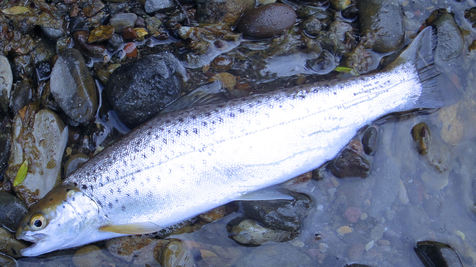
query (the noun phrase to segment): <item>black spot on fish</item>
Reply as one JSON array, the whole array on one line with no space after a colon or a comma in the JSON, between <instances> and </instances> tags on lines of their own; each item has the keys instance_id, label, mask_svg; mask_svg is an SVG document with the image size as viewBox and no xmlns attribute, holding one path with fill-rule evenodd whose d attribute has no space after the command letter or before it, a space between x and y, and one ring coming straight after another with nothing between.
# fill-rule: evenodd
<instances>
[{"instance_id":1,"label":"black spot on fish","mask_svg":"<svg viewBox=\"0 0 476 267\"><path fill-rule=\"evenodd\" d=\"M99 186L102 187L103 187L103 183L99 183Z\"/></svg>"},{"instance_id":2,"label":"black spot on fish","mask_svg":"<svg viewBox=\"0 0 476 267\"><path fill-rule=\"evenodd\" d=\"M239 111L239 113L244 113L244 109L241 108L237 111Z\"/></svg>"},{"instance_id":3,"label":"black spot on fish","mask_svg":"<svg viewBox=\"0 0 476 267\"><path fill-rule=\"evenodd\" d=\"M169 128L167 131L168 134L171 134L171 130Z\"/></svg>"},{"instance_id":4,"label":"black spot on fish","mask_svg":"<svg viewBox=\"0 0 476 267\"><path fill-rule=\"evenodd\" d=\"M115 173L117 175L119 175L119 172L116 168Z\"/></svg>"},{"instance_id":5,"label":"black spot on fish","mask_svg":"<svg viewBox=\"0 0 476 267\"><path fill-rule=\"evenodd\" d=\"M113 189L111 187L110 191L111 195L113 193Z\"/></svg>"},{"instance_id":6,"label":"black spot on fish","mask_svg":"<svg viewBox=\"0 0 476 267\"><path fill-rule=\"evenodd\" d=\"M251 104L248 104L248 107L251 108L253 107L253 104L249 103Z\"/></svg>"},{"instance_id":7,"label":"black spot on fish","mask_svg":"<svg viewBox=\"0 0 476 267\"><path fill-rule=\"evenodd\" d=\"M62 205L62 208L65 209L65 205Z\"/></svg>"},{"instance_id":8,"label":"black spot on fish","mask_svg":"<svg viewBox=\"0 0 476 267\"><path fill-rule=\"evenodd\" d=\"M109 208L112 208L113 206L111 202L109 202L108 205Z\"/></svg>"},{"instance_id":9,"label":"black spot on fish","mask_svg":"<svg viewBox=\"0 0 476 267\"><path fill-rule=\"evenodd\" d=\"M210 117L211 115L211 113L210 112L206 112L205 115L206 117Z\"/></svg>"},{"instance_id":10,"label":"black spot on fish","mask_svg":"<svg viewBox=\"0 0 476 267\"><path fill-rule=\"evenodd\" d=\"M163 140L162 140L164 144L167 144L167 139L163 138Z\"/></svg>"},{"instance_id":11,"label":"black spot on fish","mask_svg":"<svg viewBox=\"0 0 476 267\"><path fill-rule=\"evenodd\" d=\"M155 147L151 147L150 149L153 154L155 151Z\"/></svg>"},{"instance_id":12,"label":"black spot on fish","mask_svg":"<svg viewBox=\"0 0 476 267\"><path fill-rule=\"evenodd\" d=\"M127 195L125 196L130 197L130 194L128 193L125 194Z\"/></svg>"},{"instance_id":13,"label":"black spot on fish","mask_svg":"<svg viewBox=\"0 0 476 267\"><path fill-rule=\"evenodd\" d=\"M133 175L131 179L133 181L135 181L135 177Z\"/></svg>"},{"instance_id":14,"label":"black spot on fish","mask_svg":"<svg viewBox=\"0 0 476 267\"><path fill-rule=\"evenodd\" d=\"M178 121L182 123L183 121L184 123L184 119L180 117L179 119L178 117Z\"/></svg>"},{"instance_id":15,"label":"black spot on fish","mask_svg":"<svg viewBox=\"0 0 476 267\"><path fill-rule=\"evenodd\" d=\"M184 130L185 135L188 135L188 130Z\"/></svg>"},{"instance_id":16,"label":"black spot on fish","mask_svg":"<svg viewBox=\"0 0 476 267\"><path fill-rule=\"evenodd\" d=\"M92 192L93 188L93 185L90 185L90 189Z\"/></svg>"},{"instance_id":17,"label":"black spot on fish","mask_svg":"<svg viewBox=\"0 0 476 267\"><path fill-rule=\"evenodd\" d=\"M142 154L142 156L145 160L147 157L147 156L144 152L144 154Z\"/></svg>"},{"instance_id":18,"label":"black spot on fish","mask_svg":"<svg viewBox=\"0 0 476 267\"><path fill-rule=\"evenodd\" d=\"M120 201L116 198L115 201L117 203Z\"/></svg>"},{"instance_id":19,"label":"black spot on fish","mask_svg":"<svg viewBox=\"0 0 476 267\"><path fill-rule=\"evenodd\" d=\"M87 189L87 185L83 184L82 187L82 189L86 190Z\"/></svg>"},{"instance_id":20,"label":"black spot on fish","mask_svg":"<svg viewBox=\"0 0 476 267\"><path fill-rule=\"evenodd\" d=\"M217 105L217 107L222 108L224 107L224 104L221 104Z\"/></svg>"},{"instance_id":21,"label":"black spot on fish","mask_svg":"<svg viewBox=\"0 0 476 267\"><path fill-rule=\"evenodd\" d=\"M193 132L194 134L198 134L198 129L197 128L193 128Z\"/></svg>"},{"instance_id":22,"label":"black spot on fish","mask_svg":"<svg viewBox=\"0 0 476 267\"><path fill-rule=\"evenodd\" d=\"M332 93L335 95L338 93L334 92Z\"/></svg>"},{"instance_id":23,"label":"black spot on fish","mask_svg":"<svg viewBox=\"0 0 476 267\"><path fill-rule=\"evenodd\" d=\"M165 120L165 123L171 123L171 121L172 120L169 119Z\"/></svg>"},{"instance_id":24,"label":"black spot on fish","mask_svg":"<svg viewBox=\"0 0 476 267\"><path fill-rule=\"evenodd\" d=\"M216 124L215 120L213 120L212 123L213 125Z\"/></svg>"},{"instance_id":25,"label":"black spot on fish","mask_svg":"<svg viewBox=\"0 0 476 267\"><path fill-rule=\"evenodd\" d=\"M110 182L110 178L111 177L107 176L106 177L107 182ZM115 174L118 175L118 172Z\"/></svg>"},{"instance_id":26,"label":"black spot on fish","mask_svg":"<svg viewBox=\"0 0 476 267\"><path fill-rule=\"evenodd\" d=\"M72 201L75 201L75 197L74 198L73 196Z\"/></svg>"},{"instance_id":27,"label":"black spot on fish","mask_svg":"<svg viewBox=\"0 0 476 267\"><path fill-rule=\"evenodd\" d=\"M147 134L149 136L153 133L150 131L148 131Z\"/></svg>"},{"instance_id":28,"label":"black spot on fish","mask_svg":"<svg viewBox=\"0 0 476 267\"><path fill-rule=\"evenodd\" d=\"M181 135L181 131L179 130L177 130L176 133L177 136L180 136Z\"/></svg>"},{"instance_id":29,"label":"black spot on fish","mask_svg":"<svg viewBox=\"0 0 476 267\"><path fill-rule=\"evenodd\" d=\"M106 195L103 195L103 199L106 200L107 196L106 198Z\"/></svg>"},{"instance_id":30,"label":"black spot on fish","mask_svg":"<svg viewBox=\"0 0 476 267\"><path fill-rule=\"evenodd\" d=\"M98 205L100 205L102 208L102 202L99 200L97 201Z\"/></svg>"},{"instance_id":31,"label":"black spot on fish","mask_svg":"<svg viewBox=\"0 0 476 267\"><path fill-rule=\"evenodd\" d=\"M203 126L207 126L207 122L203 121L202 124Z\"/></svg>"},{"instance_id":32,"label":"black spot on fish","mask_svg":"<svg viewBox=\"0 0 476 267\"><path fill-rule=\"evenodd\" d=\"M126 179L124 179L124 184L128 185L126 184L128 184L128 180Z\"/></svg>"},{"instance_id":33,"label":"black spot on fish","mask_svg":"<svg viewBox=\"0 0 476 267\"><path fill-rule=\"evenodd\" d=\"M121 193L121 189L119 187L117 190L118 193Z\"/></svg>"},{"instance_id":34,"label":"black spot on fish","mask_svg":"<svg viewBox=\"0 0 476 267\"><path fill-rule=\"evenodd\" d=\"M230 113L229 115L231 118L235 117L235 114L234 113Z\"/></svg>"},{"instance_id":35,"label":"black spot on fish","mask_svg":"<svg viewBox=\"0 0 476 267\"><path fill-rule=\"evenodd\" d=\"M73 184L76 188L78 185L75 181Z\"/></svg>"},{"instance_id":36,"label":"black spot on fish","mask_svg":"<svg viewBox=\"0 0 476 267\"><path fill-rule=\"evenodd\" d=\"M126 209L124 205L122 205L121 208L122 211L125 211Z\"/></svg>"},{"instance_id":37,"label":"black spot on fish","mask_svg":"<svg viewBox=\"0 0 476 267\"><path fill-rule=\"evenodd\" d=\"M192 119L196 119L196 115L192 115L191 117Z\"/></svg>"}]
</instances>

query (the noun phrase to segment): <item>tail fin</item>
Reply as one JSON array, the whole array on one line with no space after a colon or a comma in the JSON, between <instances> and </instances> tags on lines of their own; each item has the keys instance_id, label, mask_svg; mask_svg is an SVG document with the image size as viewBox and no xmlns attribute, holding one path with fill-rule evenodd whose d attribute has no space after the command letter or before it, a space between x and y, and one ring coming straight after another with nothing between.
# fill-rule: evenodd
<instances>
[{"instance_id":1,"label":"tail fin","mask_svg":"<svg viewBox=\"0 0 476 267\"><path fill-rule=\"evenodd\" d=\"M413 62L421 82L422 88L422 92L416 103L412 103L412 107L407 108L438 108L455 102L456 91L452 87L449 82L445 82L447 79L440 71L434 63L434 55L437 44L437 36L436 31L437 30L430 26L422 30L415 38L412 42L400 55L400 56L387 67L392 68L398 65L409 62Z\"/></svg>"}]
</instances>

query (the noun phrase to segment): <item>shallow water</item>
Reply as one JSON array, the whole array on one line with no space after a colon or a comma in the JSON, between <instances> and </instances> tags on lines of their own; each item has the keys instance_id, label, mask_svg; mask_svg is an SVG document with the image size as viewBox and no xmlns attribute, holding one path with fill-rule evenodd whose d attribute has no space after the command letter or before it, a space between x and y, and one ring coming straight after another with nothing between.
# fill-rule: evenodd
<instances>
[{"instance_id":1,"label":"shallow water","mask_svg":"<svg viewBox=\"0 0 476 267\"><path fill-rule=\"evenodd\" d=\"M461 61L452 69L461 77L458 82L462 95L457 103L429 114L416 114L405 118L384 120L378 123L378 143L369 177L364 179L356 178L338 179L327 173L322 180L309 180L296 184L287 185L290 189L307 194L313 201L310 213L304 221L301 234L292 241L281 243L270 243L257 247L247 247L239 245L229 238L225 225L239 214L234 212L222 219L206 225L195 232L173 236L181 240L192 249L200 248L202 252L195 260L197 266L247 266L251 263L256 266L286 265L293 266L341 266L352 263L367 264L373 266L422 266L413 249L418 240L433 240L449 244L456 250L465 266L476 266L476 234L474 227L476 220L476 209L474 205L476 198L476 169L474 165L476 154L476 54L465 50ZM408 35L414 34L433 10L447 6L454 14L457 24L467 32L464 36L466 48L476 36L476 32L463 17L464 10L476 5L474 1L428 1L416 3L404 0L402 4L405 14L405 29ZM418 153L410 132L413 126L423 121L430 127L431 141L428 155L423 156ZM72 265L71 258L73 250L43 257L40 261L45 266ZM38 265L39 259L18 259L19 266ZM345 214L350 211L358 218L352 223ZM274 73L282 72L285 77L290 70L276 69ZM292 69L298 73L300 67ZM207 254L202 251L212 252Z\"/></svg>"}]
</instances>

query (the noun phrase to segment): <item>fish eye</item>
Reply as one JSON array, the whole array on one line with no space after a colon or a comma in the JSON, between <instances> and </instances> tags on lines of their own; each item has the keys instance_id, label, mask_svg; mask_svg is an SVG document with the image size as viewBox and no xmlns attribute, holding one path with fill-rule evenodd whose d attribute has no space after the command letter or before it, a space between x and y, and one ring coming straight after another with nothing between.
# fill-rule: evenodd
<instances>
[{"instance_id":1,"label":"fish eye","mask_svg":"<svg viewBox=\"0 0 476 267\"><path fill-rule=\"evenodd\" d=\"M46 225L46 220L44 216L40 214L39 214L32 216L32 217L30 221L30 225L33 230L39 230L43 229Z\"/></svg>"}]
</instances>

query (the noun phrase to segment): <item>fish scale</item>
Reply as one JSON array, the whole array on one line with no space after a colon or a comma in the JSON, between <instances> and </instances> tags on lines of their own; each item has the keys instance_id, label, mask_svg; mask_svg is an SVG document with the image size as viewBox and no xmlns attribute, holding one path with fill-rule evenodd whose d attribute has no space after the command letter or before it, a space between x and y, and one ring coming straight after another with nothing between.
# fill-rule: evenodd
<instances>
[{"instance_id":1,"label":"fish scale","mask_svg":"<svg viewBox=\"0 0 476 267\"><path fill-rule=\"evenodd\" d=\"M410 47L403 52L398 59L382 72L354 78L344 81L332 81L299 86L233 100L220 104L211 104L170 113L152 119L94 157L69 176L63 184L54 189L35 205L23 220L17 232L17 237L36 243L21 251L24 256L33 256L59 249L67 248L124 235L150 233L178 223L211 209L242 197L247 194L285 181L319 166L336 155L360 128L385 114L419 108L433 108L443 105L442 96L437 85L438 73L432 66L433 34L428 27L418 35ZM63 203L64 208L58 207L57 203Z\"/></svg>"}]
</instances>

